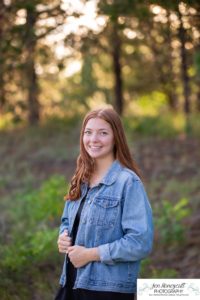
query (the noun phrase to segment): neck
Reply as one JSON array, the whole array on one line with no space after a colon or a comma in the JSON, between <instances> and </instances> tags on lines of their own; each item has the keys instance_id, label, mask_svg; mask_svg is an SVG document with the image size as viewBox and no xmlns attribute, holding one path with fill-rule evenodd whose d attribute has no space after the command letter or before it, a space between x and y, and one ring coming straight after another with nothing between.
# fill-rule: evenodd
<instances>
[{"instance_id":1,"label":"neck","mask_svg":"<svg viewBox=\"0 0 200 300\"><path fill-rule=\"evenodd\" d=\"M99 174L103 174L109 169L113 162L114 162L115 159L112 155L112 157L101 159L99 159L95 160L95 166L94 173Z\"/></svg>"},{"instance_id":2,"label":"neck","mask_svg":"<svg viewBox=\"0 0 200 300\"><path fill-rule=\"evenodd\" d=\"M90 187L92 187L99 184L97 183L101 182L100 181L105 175L112 164L114 160L114 157L111 157L107 158L95 160L95 166L94 171L91 176L90 181Z\"/></svg>"}]
</instances>

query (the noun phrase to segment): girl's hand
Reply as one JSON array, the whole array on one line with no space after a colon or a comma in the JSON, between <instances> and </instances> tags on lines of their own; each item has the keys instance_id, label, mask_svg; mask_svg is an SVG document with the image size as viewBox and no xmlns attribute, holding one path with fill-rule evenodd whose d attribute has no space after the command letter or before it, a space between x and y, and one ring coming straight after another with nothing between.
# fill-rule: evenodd
<instances>
[{"instance_id":1,"label":"girl's hand","mask_svg":"<svg viewBox=\"0 0 200 300\"><path fill-rule=\"evenodd\" d=\"M74 266L75 268L79 268L82 267L92 261L98 261L100 260L97 248L88 248L81 246L76 245L68 247L68 256L71 262Z\"/></svg>"},{"instance_id":2,"label":"girl's hand","mask_svg":"<svg viewBox=\"0 0 200 300\"><path fill-rule=\"evenodd\" d=\"M61 253L67 253L68 251L68 247L72 246L71 245L71 239L68 235L68 231L67 230L63 230L65 231L61 234L60 234L57 242L59 251Z\"/></svg>"}]
</instances>

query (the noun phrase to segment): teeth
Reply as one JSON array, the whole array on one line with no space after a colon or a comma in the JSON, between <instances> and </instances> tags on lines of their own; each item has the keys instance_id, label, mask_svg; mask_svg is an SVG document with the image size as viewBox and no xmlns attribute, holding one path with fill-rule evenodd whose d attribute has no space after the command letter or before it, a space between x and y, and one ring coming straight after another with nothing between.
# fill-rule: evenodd
<instances>
[{"instance_id":1,"label":"teeth","mask_svg":"<svg viewBox=\"0 0 200 300\"><path fill-rule=\"evenodd\" d=\"M90 146L91 149L100 149L102 147L98 146Z\"/></svg>"}]
</instances>

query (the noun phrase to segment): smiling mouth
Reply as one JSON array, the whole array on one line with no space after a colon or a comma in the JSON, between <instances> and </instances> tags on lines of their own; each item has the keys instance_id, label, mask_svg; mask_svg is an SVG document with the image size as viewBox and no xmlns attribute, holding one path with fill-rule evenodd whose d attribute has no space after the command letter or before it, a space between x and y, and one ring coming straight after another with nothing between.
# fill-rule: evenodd
<instances>
[{"instance_id":1,"label":"smiling mouth","mask_svg":"<svg viewBox=\"0 0 200 300\"><path fill-rule=\"evenodd\" d=\"M101 146L90 146L88 147L92 150L98 150L102 148Z\"/></svg>"}]
</instances>

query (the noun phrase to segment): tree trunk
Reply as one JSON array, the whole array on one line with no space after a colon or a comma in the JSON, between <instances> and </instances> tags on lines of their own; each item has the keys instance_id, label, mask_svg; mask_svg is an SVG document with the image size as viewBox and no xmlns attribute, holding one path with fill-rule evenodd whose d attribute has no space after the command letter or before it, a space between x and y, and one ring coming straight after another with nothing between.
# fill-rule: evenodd
<instances>
[{"instance_id":1,"label":"tree trunk","mask_svg":"<svg viewBox=\"0 0 200 300\"><path fill-rule=\"evenodd\" d=\"M40 118L40 108L38 98L38 86L37 75L35 69L35 52L36 48L37 40L34 29L37 17L35 10L31 8L31 10L27 9L27 22L26 24L27 28L25 44L26 60L25 67L25 71L27 83L28 95L27 93L28 110L29 114L28 118L29 122L30 125L34 125L38 123Z\"/></svg>"},{"instance_id":2,"label":"tree trunk","mask_svg":"<svg viewBox=\"0 0 200 300\"><path fill-rule=\"evenodd\" d=\"M176 90L175 77L173 65L173 61L172 50L173 52L172 45L172 40L170 16L170 12L168 10L167 13L167 40L166 38L167 42L169 51L168 62L168 72L169 76L170 86L168 89L169 106L172 112L177 110L177 97Z\"/></svg>"},{"instance_id":3,"label":"tree trunk","mask_svg":"<svg viewBox=\"0 0 200 300\"><path fill-rule=\"evenodd\" d=\"M200 112L200 78L198 81L199 84L198 85L197 98L197 105L196 108L197 106L197 111Z\"/></svg>"},{"instance_id":4,"label":"tree trunk","mask_svg":"<svg viewBox=\"0 0 200 300\"><path fill-rule=\"evenodd\" d=\"M29 123L30 125L34 125L38 123L40 118L40 109L38 99L38 88L37 75L35 71L34 59L31 58L29 62L27 64L27 73L29 77L28 84L28 97L29 117Z\"/></svg>"},{"instance_id":5,"label":"tree trunk","mask_svg":"<svg viewBox=\"0 0 200 300\"><path fill-rule=\"evenodd\" d=\"M3 112L6 101L5 92L4 72L4 68L5 60L4 56L3 43L0 46L0 114L4 113ZM5 13L5 6L3 2L1 3L0 4L0 41L4 41L4 37L5 33L4 31L4 27L5 17L4 19Z\"/></svg>"},{"instance_id":6,"label":"tree trunk","mask_svg":"<svg viewBox=\"0 0 200 300\"><path fill-rule=\"evenodd\" d=\"M180 11L178 11L180 25L179 28L179 38L181 45L181 60L182 78L183 85L184 101L184 111L187 116L190 112L190 91L189 80L187 62L187 58L185 45L186 39L186 31L183 26L182 16Z\"/></svg>"},{"instance_id":7,"label":"tree trunk","mask_svg":"<svg viewBox=\"0 0 200 300\"><path fill-rule=\"evenodd\" d=\"M198 44L196 48L196 66L197 72L196 76L197 90L196 108L199 113L200 111L200 37L198 43Z\"/></svg>"},{"instance_id":8,"label":"tree trunk","mask_svg":"<svg viewBox=\"0 0 200 300\"><path fill-rule=\"evenodd\" d=\"M0 74L0 114L3 114L5 105L6 103L5 91L4 86L5 83L4 82L2 68L1 63L0 65L1 69Z\"/></svg>"},{"instance_id":9,"label":"tree trunk","mask_svg":"<svg viewBox=\"0 0 200 300\"><path fill-rule=\"evenodd\" d=\"M111 42L113 46L112 57L113 55L113 62L114 76L114 80L115 100L115 108L119 115L121 115L123 114L124 104L123 94L122 87L123 89L122 75L120 59L121 51L121 43L118 31L117 21L115 22L113 22L113 34Z\"/></svg>"},{"instance_id":10,"label":"tree trunk","mask_svg":"<svg viewBox=\"0 0 200 300\"><path fill-rule=\"evenodd\" d=\"M154 22L153 21L149 19L148 23L148 27L146 28L148 40L148 42L151 48L154 58L154 63L156 70L157 78L161 85L162 90L166 95L168 99L168 104L171 111L175 111L177 108L177 99L175 91L176 89L173 68L173 63L172 65L173 58L171 54L172 50L171 43L171 33L169 17L168 15L168 24L167 32L165 36L165 42L166 43L161 46L167 48L167 54L161 50L155 39L154 35L152 34L154 29L156 30Z\"/></svg>"}]
</instances>

